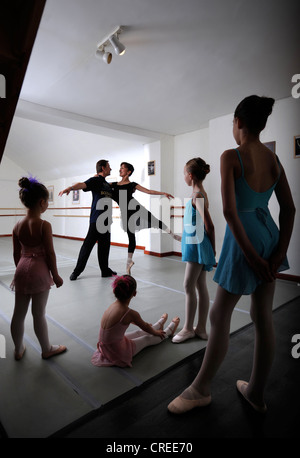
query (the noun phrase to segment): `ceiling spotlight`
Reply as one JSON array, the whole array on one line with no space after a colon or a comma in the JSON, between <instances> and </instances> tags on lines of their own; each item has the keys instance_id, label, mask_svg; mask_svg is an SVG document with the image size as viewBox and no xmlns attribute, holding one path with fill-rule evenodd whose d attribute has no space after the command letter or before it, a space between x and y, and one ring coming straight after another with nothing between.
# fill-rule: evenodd
<instances>
[{"instance_id":1,"label":"ceiling spotlight","mask_svg":"<svg viewBox=\"0 0 300 458\"><path fill-rule=\"evenodd\" d=\"M112 45L114 48L116 54L118 55L122 55L124 54L126 49L124 45L119 41L117 36L115 35L113 35L109 37L109 40Z\"/></svg>"},{"instance_id":2,"label":"ceiling spotlight","mask_svg":"<svg viewBox=\"0 0 300 458\"><path fill-rule=\"evenodd\" d=\"M105 52L105 48L108 46L112 45L116 54L118 55L122 55L124 54L126 49L124 45L118 40L119 36L122 31L121 27L119 26L118 26L107 36L97 45L96 54L97 57L104 60L105 62L109 64L111 62L112 58L112 54L109 52Z\"/></svg>"},{"instance_id":3,"label":"ceiling spotlight","mask_svg":"<svg viewBox=\"0 0 300 458\"><path fill-rule=\"evenodd\" d=\"M110 64L112 59L112 54L110 52L106 52L104 46L100 46L96 51L96 57L100 59L101 59L108 64Z\"/></svg>"}]
</instances>

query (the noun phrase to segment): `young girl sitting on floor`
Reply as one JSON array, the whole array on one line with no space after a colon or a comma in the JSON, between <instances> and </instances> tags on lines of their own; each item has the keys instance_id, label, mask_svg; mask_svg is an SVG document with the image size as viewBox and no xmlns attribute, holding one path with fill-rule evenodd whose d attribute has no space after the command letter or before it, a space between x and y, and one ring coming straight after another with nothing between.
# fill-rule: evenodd
<instances>
[{"instance_id":1,"label":"young girl sitting on floor","mask_svg":"<svg viewBox=\"0 0 300 458\"><path fill-rule=\"evenodd\" d=\"M168 316L165 312L154 326L147 323L143 320L138 312L129 308L130 301L136 294L137 285L135 279L129 275L124 275L115 278L112 286L116 301L110 305L103 315L101 322L99 337L97 348L92 357L92 363L96 366L117 366L121 367L132 366L132 358L145 347L158 344L167 338L173 335L180 321L178 317L173 318L172 322L164 329L163 328ZM136 325L141 329L124 334L131 323Z\"/></svg>"}]
</instances>

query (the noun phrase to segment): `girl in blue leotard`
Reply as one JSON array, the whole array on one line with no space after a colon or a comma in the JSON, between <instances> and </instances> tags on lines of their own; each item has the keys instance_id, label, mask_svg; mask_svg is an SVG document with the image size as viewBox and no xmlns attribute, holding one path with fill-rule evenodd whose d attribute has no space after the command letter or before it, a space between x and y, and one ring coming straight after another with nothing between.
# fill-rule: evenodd
<instances>
[{"instance_id":1,"label":"girl in blue leotard","mask_svg":"<svg viewBox=\"0 0 300 458\"><path fill-rule=\"evenodd\" d=\"M189 200L186 206L184 216L184 228L182 236L182 260L186 262L184 285L186 297L185 302L185 322L182 330L172 338L172 343L180 343L196 336L207 341L206 325L209 307L209 295L206 282L206 272L212 270L215 263L215 241L214 226L208 208L208 198L203 186L203 181L210 170L210 166L201 158L195 158L188 161L184 168L184 178L187 185L192 187L193 191L191 200ZM196 328L193 327L195 316L198 308L198 318Z\"/></svg>"},{"instance_id":2,"label":"girl in blue leotard","mask_svg":"<svg viewBox=\"0 0 300 458\"><path fill-rule=\"evenodd\" d=\"M251 315L255 329L255 348L252 371L248 382L239 380L236 387L246 401L258 412L264 413L266 409L264 394L274 355L274 335L272 310L276 273L289 268L286 255L293 228L295 208L288 182L283 168L275 154L260 142L259 136L265 125L274 105L274 99L264 97L250 96L243 100L234 111L233 134L239 148L225 151L221 157L221 186L223 205L223 211L227 224L222 250L214 279L219 283L214 304L210 313L211 331L201 369L193 382L182 394L169 404L168 409L174 413L183 413L195 407L208 405L211 401L211 382L227 352L231 317L235 305L243 294L251 294ZM268 210L268 202L274 190L280 209L278 230Z\"/></svg>"}]
</instances>

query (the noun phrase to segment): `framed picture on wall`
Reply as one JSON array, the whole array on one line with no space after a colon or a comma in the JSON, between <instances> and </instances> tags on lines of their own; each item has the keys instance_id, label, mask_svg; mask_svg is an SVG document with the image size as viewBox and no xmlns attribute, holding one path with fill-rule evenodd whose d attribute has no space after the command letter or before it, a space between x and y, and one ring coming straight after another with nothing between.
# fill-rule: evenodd
<instances>
[{"instance_id":1,"label":"framed picture on wall","mask_svg":"<svg viewBox=\"0 0 300 458\"><path fill-rule=\"evenodd\" d=\"M80 200L80 195L79 190L73 190L72 193L72 204L79 204Z\"/></svg>"},{"instance_id":2,"label":"framed picture on wall","mask_svg":"<svg viewBox=\"0 0 300 458\"><path fill-rule=\"evenodd\" d=\"M270 149L273 153L276 153L276 142L274 141L270 141L272 142L267 142L263 143L266 147Z\"/></svg>"},{"instance_id":3,"label":"framed picture on wall","mask_svg":"<svg viewBox=\"0 0 300 458\"><path fill-rule=\"evenodd\" d=\"M300 156L300 135L298 135L294 137L294 156L295 158L299 158Z\"/></svg>"},{"instance_id":4,"label":"framed picture on wall","mask_svg":"<svg viewBox=\"0 0 300 458\"><path fill-rule=\"evenodd\" d=\"M155 162L154 160L152 161L148 161L148 176L151 175L155 175Z\"/></svg>"},{"instance_id":5,"label":"framed picture on wall","mask_svg":"<svg viewBox=\"0 0 300 458\"><path fill-rule=\"evenodd\" d=\"M49 197L48 202L49 204L53 204L54 202L54 186L48 186L47 188L49 193Z\"/></svg>"}]
</instances>

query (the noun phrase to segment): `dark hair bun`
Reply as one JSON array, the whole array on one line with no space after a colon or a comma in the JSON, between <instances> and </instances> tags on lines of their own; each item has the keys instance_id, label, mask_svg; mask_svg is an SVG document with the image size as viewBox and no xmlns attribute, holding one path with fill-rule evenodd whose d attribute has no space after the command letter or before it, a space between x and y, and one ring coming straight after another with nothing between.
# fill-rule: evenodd
<instances>
[{"instance_id":1,"label":"dark hair bun","mask_svg":"<svg viewBox=\"0 0 300 458\"><path fill-rule=\"evenodd\" d=\"M210 165L208 164L206 164L203 169L206 174L210 173Z\"/></svg>"},{"instance_id":2,"label":"dark hair bun","mask_svg":"<svg viewBox=\"0 0 300 458\"><path fill-rule=\"evenodd\" d=\"M275 101L273 98L265 97L261 97L260 101L261 105L261 110L266 114L264 115L269 116L272 112L273 106Z\"/></svg>"},{"instance_id":3,"label":"dark hair bun","mask_svg":"<svg viewBox=\"0 0 300 458\"><path fill-rule=\"evenodd\" d=\"M21 180L20 178L18 183L20 187L20 188L25 189L29 189L30 187L30 182L28 178L27 177L22 177Z\"/></svg>"}]
</instances>

